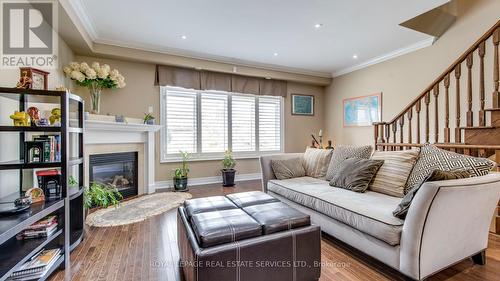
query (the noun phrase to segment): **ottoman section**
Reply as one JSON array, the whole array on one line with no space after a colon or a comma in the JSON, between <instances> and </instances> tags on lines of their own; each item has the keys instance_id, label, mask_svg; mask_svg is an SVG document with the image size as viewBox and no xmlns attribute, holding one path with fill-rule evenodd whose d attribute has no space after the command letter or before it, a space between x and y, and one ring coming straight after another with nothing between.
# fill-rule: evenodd
<instances>
[{"instance_id":1,"label":"ottoman section","mask_svg":"<svg viewBox=\"0 0 500 281\"><path fill-rule=\"evenodd\" d=\"M284 203L280 202L275 202L273 203L255 205L243 208L243 210L249 214L253 218L261 225L264 234L269 234L277 232L301 227L310 225L310 216L290 207Z\"/></svg>"},{"instance_id":2,"label":"ottoman section","mask_svg":"<svg viewBox=\"0 0 500 281\"><path fill-rule=\"evenodd\" d=\"M223 196L214 196L210 197L186 200L184 203L185 210L189 220L195 214L220 210L237 209L237 206L230 201L230 200Z\"/></svg>"},{"instance_id":3,"label":"ottoman section","mask_svg":"<svg viewBox=\"0 0 500 281\"><path fill-rule=\"evenodd\" d=\"M243 208L248 206L268 203L275 202L280 202L279 200L271 196L266 193L259 191L253 191L249 192L236 193L230 194L225 196L230 199L234 204L240 208Z\"/></svg>"},{"instance_id":4,"label":"ottoman section","mask_svg":"<svg viewBox=\"0 0 500 281\"><path fill-rule=\"evenodd\" d=\"M217 245L233 242L262 235L261 225L241 209L231 209L227 210L217 211L194 214L191 219L192 227L197 239L199 245L203 248L211 247Z\"/></svg>"}]
</instances>

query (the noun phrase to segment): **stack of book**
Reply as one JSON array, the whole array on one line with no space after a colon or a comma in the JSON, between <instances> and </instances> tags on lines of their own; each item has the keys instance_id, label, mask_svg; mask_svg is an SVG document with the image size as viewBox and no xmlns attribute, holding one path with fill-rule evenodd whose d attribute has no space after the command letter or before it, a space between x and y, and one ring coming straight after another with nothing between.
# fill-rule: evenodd
<instances>
[{"instance_id":1,"label":"stack of book","mask_svg":"<svg viewBox=\"0 0 500 281\"><path fill-rule=\"evenodd\" d=\"M43 142L44 147L43 152L43 161L40 162L57 162L61 161L61 142L60 135L36 135L38 136L33 136L33 141L38 141Z\"/></svg>"},{"instance_id":2,"label":"stack of book","mask_svg":"<svg viewBox=\"0 0 500 281\"><path fill-rule=\"evenodd\" d=\"M43 219L38 221L26 229L21 232L17 235L17 239L21 240L28 239L37 238L48 237L57 231L57 225L58 227L57 218L54 214Z\"/></svg>"},{"instance_id":3,"label":"stack of book","mask_svg":"<svg viewBox=\"0 0 500 281\"><path fill-rule=\"evenodd\" d=\"M57 249L43 250L36 254L29 260L22 265L18 270L14 271L10 277L6 280L20 281L38 279L46 275L51 268L61 255L61 251L58 247Z\"/></svg>"}]
</instances>

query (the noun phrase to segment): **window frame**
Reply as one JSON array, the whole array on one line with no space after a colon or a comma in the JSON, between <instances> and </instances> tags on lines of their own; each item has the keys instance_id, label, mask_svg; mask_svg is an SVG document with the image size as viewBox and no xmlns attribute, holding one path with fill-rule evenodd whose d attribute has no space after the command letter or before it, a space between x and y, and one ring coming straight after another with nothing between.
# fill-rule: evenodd
<instances>
[{"instance_id":1,"label":"window frame","mask_svg":"<svg viewBox=\"0 0 500 281\"><path fill-rule=\"evenodd\" d=\"M228 139L228 149L232 149L232 96L255 97L255 151L233 152L234 159L253 159L258 158L262 155L269 155L284 152L284 142L285 126L284 97L275 97L279 99L280 117L280 149L272 151L259 151L259 98L264 96L209 90L201 90L187 89L180 87L164 86L160 86L160 93L159 97L160 105L160 123L161 127L160 134L160 163L169 163L178 162L182 161L180 153L170 154L166 154L165 148L166 144L165 134L166 126L165 121L166 115L167 91L180 91L196 93L196 113L197 119L196 134L197 138L196 143L196 153L190 153L189 161L199 161L222 160L224 156L224 152L206 153L202 152L201 112L201 93L220 94L227 95L227 101Z\"/></svg>"}]
</instances>

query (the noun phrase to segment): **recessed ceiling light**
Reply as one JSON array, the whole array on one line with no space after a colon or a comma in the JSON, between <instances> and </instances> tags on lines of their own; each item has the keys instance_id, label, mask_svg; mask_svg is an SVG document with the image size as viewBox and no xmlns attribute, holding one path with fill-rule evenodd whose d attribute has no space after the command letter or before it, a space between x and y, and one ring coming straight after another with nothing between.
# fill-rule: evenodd
<instances>
[{"instance_id":1,"label":"recessed ceiling light","mask_svg":"<svg viewBox=\"0 0 500 281\"><path fill-rule=\"evenodd\" d=\"M186 35L182 35L181 38L182 39L184 40L188 38L187 37Z\"/></svg>"},{"instance_id":2,"label":"recessed ceiling light","mask_svg":"<svg viewBox=\"0 0 500 281\"><path fill-rule=\"evenodd\" d=\"M358 57L355 53L353 56L353 59L357 59Z\"/></svg>"},{"instance_id":3,"label":"recessed ceiling light","mask_svg":"<svg viewBox=\"0 0 500 281\"><path fill-rule=\"evenodd\" d=\"M278 53L276 52L272 54L275 56L278 56Z\"/></svg>"},{"instance_id":4,"label":"recessed ceiling light","mask_svg":"<svg viewBox=\"0 0 500 281\"><path fill-rule=\"evenodd\" d=\"M322 27L324 25L320 23L317 23L313 26L317 29L318 29Z\"/></svg>"}]
</instances>

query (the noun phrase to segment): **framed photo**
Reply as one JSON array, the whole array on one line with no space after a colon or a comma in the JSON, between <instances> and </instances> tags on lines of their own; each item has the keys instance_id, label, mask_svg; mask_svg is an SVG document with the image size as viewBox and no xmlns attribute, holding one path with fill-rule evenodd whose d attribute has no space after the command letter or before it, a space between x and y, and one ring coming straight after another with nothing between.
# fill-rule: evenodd
<instances>
[{"instance_id":1,"label":"framed photo","mask_svg":"<svg viewBox=\"0 0 500 281\"><path fill-rule=\"evenodd\" d=\"M314 96L312 95L308 95L292 94L291 96L292 108L292 115L298 115L313 116L314 114Z\"/></svg>"},{"instance_id":2,"label":"framed photo","mask_svg":"<svg viewBox=\"0 0 500 281\"><path fill-rule=\"evenodd\" d=\"M371 126L375 122L380 122L382 113L382 93L378 93L370 95L344 99L343 102L343 123L344 127L357 126Z\"/></svg>"}]
</instances>

